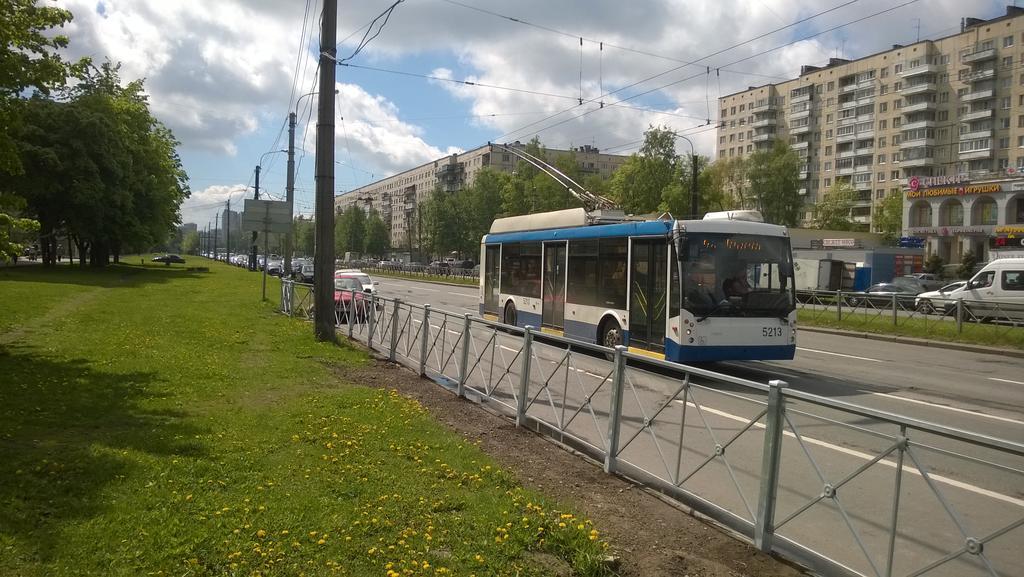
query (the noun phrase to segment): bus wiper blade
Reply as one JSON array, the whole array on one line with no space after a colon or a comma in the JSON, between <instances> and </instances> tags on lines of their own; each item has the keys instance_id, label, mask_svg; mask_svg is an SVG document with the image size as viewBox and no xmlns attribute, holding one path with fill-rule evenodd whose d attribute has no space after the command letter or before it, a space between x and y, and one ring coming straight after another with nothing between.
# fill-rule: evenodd
<instances>
[{"instance_id":1,"label":"bus wiper blade","mask_svg":"<svg viewBox=\"0 0 1024 577\"><path fill-rule=\"evenodd\" d=\"M709 317L723 308L723 305L731 305L728 300L723 300L716 304L712 309L702 316L696 319L697 323L701 322L705 320Z\"/></svg>"}]
</instances>

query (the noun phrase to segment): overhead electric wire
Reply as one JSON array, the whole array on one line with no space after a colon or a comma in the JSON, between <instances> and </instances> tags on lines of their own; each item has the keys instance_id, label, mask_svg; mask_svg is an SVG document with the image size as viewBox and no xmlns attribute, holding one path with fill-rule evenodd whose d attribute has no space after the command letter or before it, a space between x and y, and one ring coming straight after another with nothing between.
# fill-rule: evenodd
<instances>
[{"instance_id":1,"label":"overhead electric wire","mask_svg":"<svg viewBox=\"0 0 1024 577\"><path fill-rule=\"evenodd\" d=\"M577 101L579 97L568 95L551 93L520 88L503 86L464 80L441 77L427 74L417 73L346 63L340 65L342 66L418 78L452 83L481 88L508 91L568 100ZM659 114L663 114L698 120L705 120L706 118L641 107L615 103L607 106L618 106L622 108Z\"/></svg>"},{"instance_id":2,"label":"overhead electric wire","mask_svg":"<svg viewBox=\"0 0 1024 577\"><path fill-rule=\"evenodd\" d=\"M390 17L397 5L405 0L396 0L392 4L372 20L362 39L352 54L345 58L337 60L337 63L340 64L353 59L373 40L377 37L389 21ZM384 19L377 28L376 32L370 35L373 25L379 21L382 17Z\"/></svg>"},{"instance_id":3,"label":"overhead electric wire","mask_svg":"<svg viewBox=\"0 0 1024 577\"><path fill-rule=\"evenodd\" d=\"M758 35L754 37L721 49L691 61L687 61L680 65L604 94L599 97L600 99L629 89L707 59L721 54L786 29L806 22L818 17L855 3L860 0L847 0L846 2L811 15L789 24ZM504 139L516 133L521 132L531 127L545 122L570 111L576 107L571 107L551 115L548 117L502 135L499 139ZM585 103L591 103L598 99L591 99ZM455 0L443 0L449 2ZM919 0L911 0L915 2Z\"/></svg>"},{"instance_id":4,"label":"overhead electric wire","mask_svg":"<svg viewBox=\"0 0 1024 577\"><path fill-rule=\"evenodd\" d=\"M306 33L311 0L306 0L303 16L303 22L300 34L300 39L298 47L290 92L288 102L288 110L291 111L292 104L296 89L300 82L299 72L302 62L302 56L306 49Z\"/></svg>"},{"instance_id":5,"label":"overhead electric wire","mask_svg":"<svg viewBox=\"0 0 1024 577\"><path fill-rule=\"evenodd\" d=\"M787 46L813 38L836 30L907 6L916 3L921 0L909 0L900 4L856 19L803 37L744 57L716 68L723 69L729 66L763 56ZM693 79L702 75L698 73L627 97L613 104L617 104L628 101ZM575 116L544 127L528 134L535 135L568 122L581 118L602 109L598 108L589 110ZM502 135L498 140L504 139L525 129L545 121L539 121L528 126ZM636 85L665 74L663 73L631 85ZM567 111L563 111L557 114L551 115L550 119ZM714 54L718 54L728 49L723 49ZM629 87L625 87L617 92ZM708 58L704 57L698 60Z\"/></svg>"}]
</instances>

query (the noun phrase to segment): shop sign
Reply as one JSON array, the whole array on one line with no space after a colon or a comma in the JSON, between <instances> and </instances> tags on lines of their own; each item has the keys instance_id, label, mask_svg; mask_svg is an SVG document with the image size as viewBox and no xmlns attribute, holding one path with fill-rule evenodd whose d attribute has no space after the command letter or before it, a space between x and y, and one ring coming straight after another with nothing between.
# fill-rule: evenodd
<instances>
[{"instance_id":1,"label":"shop sign","mask_svg":"<svg viewBox=\"0 0 1024 577\"><path fill-rule=\"evenodd\" d=\"M841 247L846 248L852 248L856 246L856 242L855 239L850 238L848 239L822 239L822 246L828 248L837 248Z\"/></svg>"},{"instance_id":2,"label":"shop sign","mask_svg":"<svg viewBox=\"0 0 1024 577\"><path fill-rule=\"evenodd\" d=\"M966 186L911 190L907 191L907 199L911 199L931 197L954 196L961 196L983 194L1002 192L1002 187L998 184L985 184L981 185L970 185Z\"/></svg>"},{"instance_id":3,"label":"shop sign","mask_svg":"<svg viewBox=\"0 0 1024 577\"><path fill-rule=\"evenodd\" d=\"M950 176L911 176L907 184L912 191L938 186L964 185L970 182L966 175L959 174Z\"/></svg>"},{"instance_id":4,"label":"shop sign","mask_svg":"<svg viewBox=\"0 0 1024 577\"><path fill-rule=\"evenodd\" d=\"M945 237L959 235L975 235L990 234L986 228L968 227L940 227L938 228L909 228L908 231L914 235L923 235L940 236Z\"/></svg>"},{"instance_id":5,"label":"shop sign","mask_svg":"<svg viewBox=\"0 0 1024 577\"><path fill-rule=\"evenodd\" d=\"M1024 224L1018 224L1016 225L1003 225L995 227L994 232L997 234L1024 234Z\"/></svg>"}]
</instances>

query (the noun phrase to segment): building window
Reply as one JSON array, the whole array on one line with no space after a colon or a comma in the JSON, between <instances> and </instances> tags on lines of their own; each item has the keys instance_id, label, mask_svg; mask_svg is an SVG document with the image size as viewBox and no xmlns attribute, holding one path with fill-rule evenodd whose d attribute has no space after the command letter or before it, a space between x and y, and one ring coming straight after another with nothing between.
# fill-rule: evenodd
<instances>
[{"instance_id":1,"label":"building window","mask_svg":"<svg viewBox=\"0 0 1024 577\"><path fill-rule=\"evenodd\" d=\"M732 106L731 109L730 113L731 115L735 115L736 113L736 106Z\"/></svg>"},{"instance_id":2,"label":"building window","mask_svg":"<svg viewBox=\"0 0 1024 577\"><path fill-rule=\"evenodd\" d=\"M739 112L744 112L745 110L745 104L741 104L739 107Z\"/></svg>"},{"instance_id":3,"label":"building window","mask_svg":"<svg viewBox=\"0 0 1024 577\"><path fill-rule=\"evenodd\" d=\"M1018 136L1017 146L1023 148L1024 148L1024 135L1020 136Z\"/></svg>"},{"instance_id":4,"label":"building window","mask_svg":"<svg viewBox=\"0 0 1024 577\"><path fill-rule=\"evenodd\" d=\"M823 186L826 188L830 187L831 185L831 178L825 178L823 182Z\"/></svg>"},{"instance_id":5,"label":"building window","mask_svg":"<svg viewBox=\"0 0 1024 577\"><path fill-rule=\"evenodd\" d=\"M884 78L888 77L888 67L884 67L880 69L880 78Z\"/></svg>"},{"instance_id":6,"label":"building window","mask_svg":"<svg viewBox=\"0 0 1024 577\"><path fill-rule=\"evenodd\" d=\"M893 90L897 92L901 90L902 88L902 82L900 81L896 81L893 86Z\"/></svg>"},{"instance_id":7,"label":"building window","mask_svg":"<svg viewBox=\"0 0 1024 577\"><path fill-rule=\"evenodd\" d=\"M897 180L899 177L899 170L895 170L890 172L890 179L893 180Z\"/></svg>"},{"instance_id":8,"label":"building window","mask_svg":"<svg viewBox=\"0 0 1024 577\"><path fill-rule=\"evenodd\" d=\"M940 226L963 226L963 206L961 202L957 201L952 201L940 208Z\"/></svg>"},{"instance_id":9,"label":"building window","mask_svg":"<svg viewBox=\"0 0 1024 577\"><path fill-rule=\"evenodd\" d=\"M1000 158L1002 159L998 159L998 169L1001 170L1006 170L1009 166L1009 159L1007 158Z\"/></svg>"},{"instance_id":10,"label":"building window","mask_svg":"<svg viewBox=\"0 0 1024 577\"><path fill-rule=\"evenodd\" d=\"M1014 45L1014 36L1010 35L1003 38L1003 42L1002 47L1005 48L1009 47Z\"/></svg>"},{"instance_id":11,"label":"building window","mask_svg":"<svg viewBox=\"0 0 1024 577\"><path fill-rule=\"evenodd\" d=\"M879 148L883 148L887 146L887 137L882 136L878 138L878 144Z\"/></svg>"},{"instance_id":12,"label":"building window","mask_svg":"<svg viewBox=\"0 0 1024 577\"><path fill-rule=\"evenodd\" d=\"M735 142L735 140L736 134L730 134L729 137L729 142Z\"/></svg>"},{"instance_id":13,"label":"building window","mask_svg":"<svg viewBox=\"0 0 1024 577\"><path fill-rule=\"evenodd\" d=\"M889 90L888 84L882 84L880 87L880 95L884 95L888 93L888 88Z\"/></svg>"},{"instance_id":14,"label":"building window","mask_svg":"<svg viewBox=\"0 0 1024 577\"><path fill-rule=\"evenodd\" d=\"M886 154L879 154L877 157L877 163L880 164L885 164L886 162ZM885 178L881 179L884 180L884 179Z\"/></svg>"},{"instance_id":15,"label":"building window","mask_svg":"<svg viewBox=\"0 0 1024 577\"><path fill-rule=\"evenodd\" d=\"M1011 100L1009 96L1000 99L1000 107L1003 109L1008 109L1010 108Z\"/></svg>"},{"instance_id":16,"label":"building window","mask_svg":"<svg viewBox=\"0 0 1024 577\"><path fill-rule=\"evenodd\" d=\"M833 150L831 145L829 145L825 147L825 156L832 156L832 150Z\"/></svg>"},{"instance_id":17,"label":"building window","mask_svg":"<svg viewBox=\"0 0 1024 577\"><path fill-rule=\"evenodd\" d=\"M1018 118L1018 128L1024 128L1024 115L1019 115Z\"/></svg>"},{"instance_id":18,"label":"building window","mask_svg":"<svg viewBox=\"0 0 1024 577\"><path fill-rule=\"evenodd\" d=\"M1006 77L1001 79L1000 84L1001 88L1010 88L1011 86L1012 78L1008 77Z\"/></svg>"},{"instance_id":19,"label":"building window","mask_svg":"<svg viewBox=\"0 0 1024 577\"><path fill-rule=\"evenodd\" d=\"M998 142L999 148L1002 149L1008 149L1009 147L1009 137L1001 137Z\"/></svg>"},{"instance_id":20,"label":"building window","mask_svg":"<svg viewBox=\"0 0 1024 577\"><path fill-rule=\"evenodd\" d=\"M902 120L900 117L894 117L893 119L892 126L895 130L895 128L899 128L901 126ZM895 140L894 143L895 145Z\"/></svg>"},{"instance_id":21,"label":"building window","mask_svg":"<svg viewBox=\"0 0 1024 577\"><path fill-rule=\"evenodd\" d=\"M943 110L938 112L937 119L939 121L948 121L948 110Z\"/></svg>"},{"instance_id":22,"label":"building window","mask_svg":"<svg viewBox=\"0 0 1024 577\"><path fill-rule=\"evenodd\" d=\"M940 141L946 139L948 136L948 129L944 128L940 128L939 130L938 128L938 137Z\"/></svg>"},{"instance_id":23,"label":"building window","mask_svg":"<svg viewBox=\"0 0 1024 577\"><path fill-rule=\"evenodd\" d=\"M826 139L832 139L833 137L833 130L831 129L827 129L826 134Z\"/></svg>"},{"instance_id":24,"label":"building window","mask_svg":"<svg viewBox=\"0 0 1024 577\"><path fill-rule=\"evenodd\" d=\"M879 112L882 113L887 112L888 108L888 103L886 102L881 102L879 106Z\"/></svg>"},{"instance_id":25,"label":"building window","mask_svg":"<svg viewBox=\"0 0 1024 577\"><path fill-rule=\"evenodd\" d=\"M753 145L748 144L746 150L749 154L752 151L753 147Z\"/></svg>"},{"instance_id":26,"label":"building window","mask_svg":"<svg viewBox=\"0 0 1024 577\"><path fill-rule=\"evenodd\" d=\"M827 161L825 162L824 163L824 171L831 171L832 167L832 163L831 161Z\"/></svg>"},{"instance_id":27,"label":"building window","mask_svg":"<svg viewBox=\"0 0 1024 577\"><path fill-rule=\"evenodd\" d=\"M727 116L728 110L727 108L723 108L722 110L721 108L720 118L723 117Z\"/></svg>"},{"instance_id":28,"label":"building window","mask_svg":"<svg viewBox=\"0 0 1024 577\"><path fill-rule=\"evenodd\" d=\"M833 123L833 118L834 120L833 114L829 113L826 118L826 123L829 124ZM1022 100L1024 100L1024 95L1022 95Z\"/></svg>"},{"instance_id":29,"label":"building window","mask_svg":"<svg viewBox=\"0 0 1024 577\"><path fill-rule=\"evenodd\" d=\"M720 137L719 142L720 144L724 144L725 142L726 137L724 135Z\"/></svg>"},{"instance_id":30,"label":"building window","mask_svg":"<svg viewBox=\"0 0 1024 577\"><path fill-rule=\"evenodd\" d=\"M835 87L835 85L834 81L829 81L827 85L827 90L829 91L833 91Z\"/></svg>"},{"instance_id":31,"label":"building window","mask_svg":"<svg viewBox=\"0 0 1024 577\"><path fill-rule=\"evenodd\" d=\"M879 130L886 130L887 128L887 120L883 119L879 121L878 126Z\"/></svg>"},{"instance_id":32,"label":"building window","mask_svg":"<svg viewBox=\"0 0 1024 577\"><path fill-rule=\"evenodd\" d=\"M1007 56L1002 59L1002 66L1005 68L1010 68L1012 65L1012 56Z\"/></svg>"},{"instance_id":33,"label":"building window","mask_svg":"<svg viewBox=\"0 0 1024 577\"><path fill-rule=\"evenodd\" d=\"M876 180L880 182L885 181L885 173L883 172L878 172L876 176Z\"/></svg>"},{"instance_id":34,"label":"building window","mask_svg":"<svg viewBox=\"0 0 1024 577\"><path fill-rule=\"evenodd\" d=\"M898 74L899 73L903 70L903 65L901 64L895 64L893 68L894 73Z\"/></svg>"}]
</instances>

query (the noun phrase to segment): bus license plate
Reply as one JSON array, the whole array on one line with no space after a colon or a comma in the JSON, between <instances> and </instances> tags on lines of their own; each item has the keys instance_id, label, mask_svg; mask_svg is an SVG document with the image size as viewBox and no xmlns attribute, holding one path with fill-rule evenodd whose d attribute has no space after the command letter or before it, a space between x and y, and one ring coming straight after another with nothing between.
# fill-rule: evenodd
<instances>
[{"instance_id":1,"label":"bus license plate","mask_svg":"<svg viewBox=\"0 0 1024 577\"><path fill-rule=\"evenodd\" d=\"M775 337L779 337L783 336L783 327L762 327L762 336L766 338Z\"/></svg>"}]
</instances>

